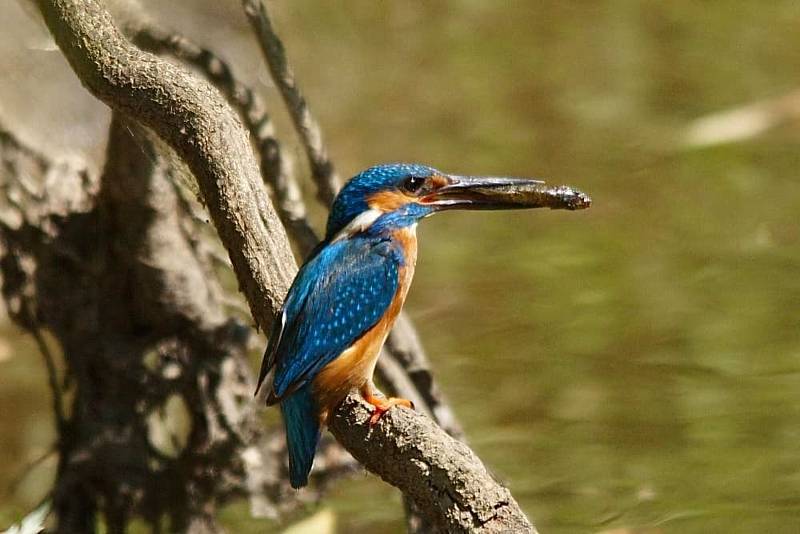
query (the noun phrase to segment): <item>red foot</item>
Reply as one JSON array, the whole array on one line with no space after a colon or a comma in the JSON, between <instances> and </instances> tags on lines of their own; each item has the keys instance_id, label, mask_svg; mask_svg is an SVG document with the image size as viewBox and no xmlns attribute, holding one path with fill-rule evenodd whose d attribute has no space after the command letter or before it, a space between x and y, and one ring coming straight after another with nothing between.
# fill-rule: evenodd
<instances>
[{"instance_id":1,"label":"red foot","mask_svg":"<svg viewBox=\"0 0 800 534\"><path fill-rule=\"evenodd\" d=\"M409 400L401 398L390 397L388 399L382 396L370 395L366 395L365 400L375 408L369 420L370 427L378 423L381 417L394 406L399 405L407 408L414 409L414 404Z\"/></svg>"}]
</instances>

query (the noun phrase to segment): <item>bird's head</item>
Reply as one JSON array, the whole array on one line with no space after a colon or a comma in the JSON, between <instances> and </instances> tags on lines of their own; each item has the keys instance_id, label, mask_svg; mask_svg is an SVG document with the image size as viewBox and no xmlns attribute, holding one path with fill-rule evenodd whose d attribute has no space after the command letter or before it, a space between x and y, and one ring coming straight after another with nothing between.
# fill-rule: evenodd
<instances>
[{"instance_id":1,"label":"bird's head","mask_svg":"<svg viewBox=\"0 0 800 534\"><path fill-rule=\"evenodd\" d=\"M541 184L540 181L501 177L478 177L449 175L427 166L419 164L398 164L376 165L353 177L341 190L333 203L327 225L326 239L331 239L343 232L353 233L366 229L376 222L388 226L400 227L414 224L420 219L445 209L506 209L524 207L512 201L505 188L509 186Z\"/></svg>"}]
</instances>

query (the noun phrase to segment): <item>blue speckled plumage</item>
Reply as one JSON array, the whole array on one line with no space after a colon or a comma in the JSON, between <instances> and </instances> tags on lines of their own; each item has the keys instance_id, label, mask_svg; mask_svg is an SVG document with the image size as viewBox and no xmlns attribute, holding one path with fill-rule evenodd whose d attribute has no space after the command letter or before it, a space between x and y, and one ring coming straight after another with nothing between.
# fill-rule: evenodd
<instances>
[{"instance_id":1,"label":"blue speckled plumage","mask_svg":"<svg viewBox=\"0 0 800 534\"><path fill-rule=\"evenodd\" d=\"M385 411L395 405L411 406L405 399L387 399L373 388L372 374L379 350L401 307L411 280L416 259L416 223L436 211L461 207L468 209L496 209L502 207L502 193L492 193L492 188L509 184L508 179L466 177L445 175L428 166L416 164L389 164L370 168L351 179L337 195L329 216L325 238L300 270L287 295L279 318L270 336L259 379L259 388L271 369L274 373L267 404L280 403L288 441L290 482L296 489L307 483L320 433L320 425L351 388L357 388L374 409L371 423L375 423Z\"/></svg>"},{"instance_id":2,"label":"blue speckled plumage","mask_svg":"<svg viewBox=\"0 0 800 534\"><path fill-rule=\"evenodd\" d=\"M275 375L273 379L273 396L278 400L305 384L324 366L336 357L378 321L395 295L398 283L398 271L403 262L402 251L389 239L381 236L363 235L350 239L342 240L325 247L303 267L290 290L283 312L284 327L274 354Z\"/></svg>"},{"instance_id":3,"label":"blue speckled plumage","mask_svg":"<svg viewBox=\"0 0 800 534\"><path fill-rule=\"evenodd\" d=\"M268 372L274 367L273 384L268 403L281 402L281 410L287 432L290 484L296 488L306 485L320 435L319 409L313 396L313 379L320 370L347 349L381 318L397 292L399 270L404 262L403 250L384 231L389 227L384 224L380 231L368 232L332 243L324 242L301 268L285 300L280 319L273 331L263 361L259 381L263 381Z\"/></svg>"}]
</instances>

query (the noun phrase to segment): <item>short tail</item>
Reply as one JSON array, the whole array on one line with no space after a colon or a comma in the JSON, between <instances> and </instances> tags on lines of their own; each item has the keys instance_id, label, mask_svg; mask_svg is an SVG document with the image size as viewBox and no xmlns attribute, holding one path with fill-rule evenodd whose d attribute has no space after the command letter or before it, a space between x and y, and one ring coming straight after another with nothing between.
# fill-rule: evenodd
<instances>
[{"instance_id":1,"label":"short tail","mask_svg":"<svg viewBox=\"0 0 800 534\"><path fill-rule=\"evenodd\" d=\"M317 407L312 395L311 384L307 384L282 400L280 404L285 426L288 446L290 483L293 488L300 488L307 484L317 446L320 436L320 425Z\"/></svg>"}]
</instances>

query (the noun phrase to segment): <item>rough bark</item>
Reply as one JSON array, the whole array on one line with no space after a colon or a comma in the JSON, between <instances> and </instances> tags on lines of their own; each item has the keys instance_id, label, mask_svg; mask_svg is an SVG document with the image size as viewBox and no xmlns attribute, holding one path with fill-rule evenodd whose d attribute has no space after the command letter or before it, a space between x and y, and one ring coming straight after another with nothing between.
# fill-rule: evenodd
<instances>
[{"instance_id":1,"label":"rough bark","mask_svg":"<svg viewBox=\"0 0 800 534\"><path fill-rule=\"evenodd\" d=\"M352 393L334 413L329 427L339 441L366 467L387 482L397 487L421 509L424 515L434 519L439 528L446 532L535 532L509 491L493 479L479 459L466 445L451 437L427 417L411 410L400 408L390 410L375 427L368 424L372 408L358 396Z\"/></svg>"},{"instance_id":2,"label":"rough bark","mask_svg":"<svg viewBox=\"0 0 800 534\"><path fill-rule=\"evenodd\" d=\"M141 51L124 38L106 10L95 0L37 0L47 26L78 77L91 93L111 107L153 130L172 147L186 163L196 178L203 197L233 264L241 288L246 296L256 322L266 331L280 306L296 269L286 234L264 192L257 164L244 129L236 116L219 93L202 80L154 55Z\"/></svg>"}]
</instances>

